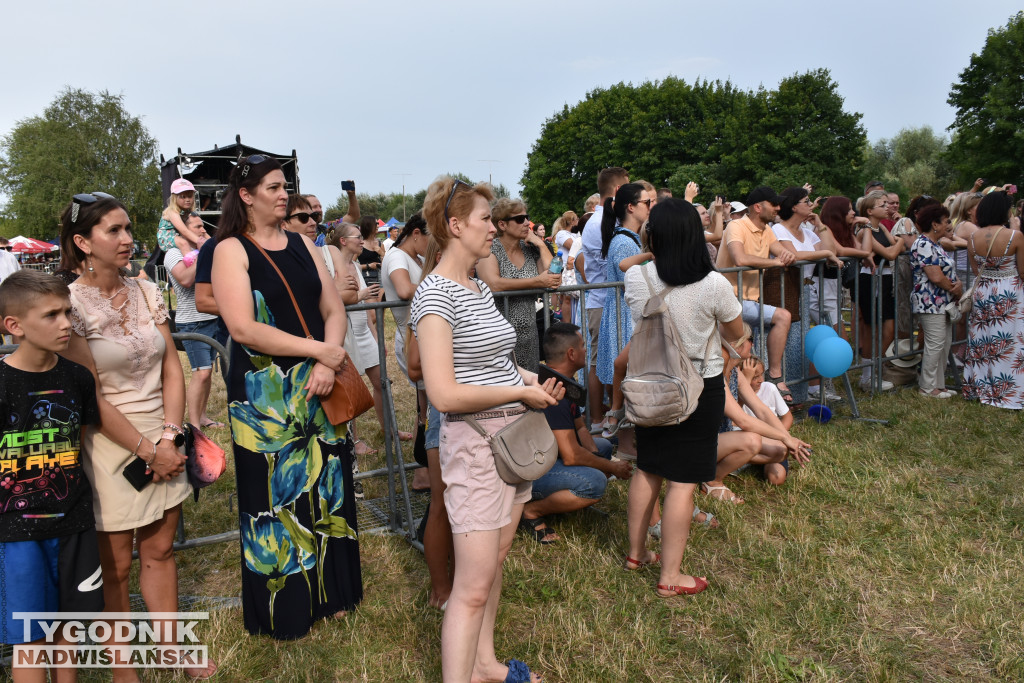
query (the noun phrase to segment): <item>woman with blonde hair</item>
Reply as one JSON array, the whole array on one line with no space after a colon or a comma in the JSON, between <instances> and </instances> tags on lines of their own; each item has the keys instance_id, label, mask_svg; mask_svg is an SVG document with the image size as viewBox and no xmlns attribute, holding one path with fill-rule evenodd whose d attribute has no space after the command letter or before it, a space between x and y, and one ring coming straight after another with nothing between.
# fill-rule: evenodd
<instances>
[{"instance_id":1,"label":"woman with blonde hair","mask_svg":"<svg viewBox=\"0 0 1024 683\"><path fill-rule=\"evenodd\" d=\"M432 273L421 281L412 302L412 323L419 345L425 384L430 401L444 415L440 427L439 465L446 488L444 496L453 535L455 558L455 576L442 627L442 670L444 682L479 680L539 681L520 660L501 664L494 654L494 628L502 582L502 564L510 548L525 503L531 499L531 482L511 485L499 478L488 442L465 421L467 413L492 435L530 409L542 409L559 401L565 390L551 380L541 384L536 374L514 364L511 353L517 341L515 328L497 310L488 284L468 274L478 260L490 258L497 228L490 209L491 189L485 184L472 185L444 176L429 186L423 210L430 231L441 249L441 259Z\"/></svg>"},{"instance_id":2,"label":"woman with blonde hair","mask_svg":"<svg viewBox=\"0 0 1024 683\"><path fill-rule=\"evenodd\" d=\"M562 275L547 272L553 255L544 242L528 225L529 219L525 203L519 199L502 198L496 202L489 214L498 234L491 245L491 254L477 264L479 277L495 292L559 287ZM514 350L517 364L535 373L539 367L539 339L536 320L535 295L511 296L497 306L506 316L516 332L517 342Z\"/></svg>"}]
</instances>

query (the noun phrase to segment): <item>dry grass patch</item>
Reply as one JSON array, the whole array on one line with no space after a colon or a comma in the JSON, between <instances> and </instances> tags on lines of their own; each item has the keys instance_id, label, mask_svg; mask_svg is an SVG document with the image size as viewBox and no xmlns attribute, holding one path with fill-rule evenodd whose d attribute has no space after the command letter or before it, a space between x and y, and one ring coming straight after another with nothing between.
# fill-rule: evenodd
<instances>
[{"instance_id":1,"label":"dry grass patch","mask_svg":"<svg viewBox=\"0 0 1024 683\"><path fill-rule=\"evenodd\" d=\"M783 681L1024 680L1024 581L1024 508L1019 480L1024 446L1019 415L957 400L939 402L902 391L862 402L862 413L891 420L888 426L852 422L839 415L828 425L802 422L795 431L816 447L812 466L794 471L789 482L778 490L745 473L727 483L748 502L734 507L698 495L698 504L717 513L721 529L694 528L683 569L710 578L711 589L693 598L662 600L655 595L656 569L623 572L627 483L614 481L598 508L553 520L564 541L545 548L519 535L507 562L497 638L498 656L523 658L552 681ZM427 573L420 554L399 537L363 535L360 546L366 597L359 609L344 620L319 624L307 638L286 644L245 634L238 609L216 611L204 635L224 671L221 680L327 681L440 681L440 612L427 606ZM182 594L237 596L239 555L236 543L178 553ZM237 514L227 509L234 478L227 476L185 507L189 537L234 529ZM389 357L402 428L413 426L414 398ZM383 444L375 417L370 412L359 420L360 435L376 448ZM217 374L211 416L224 417L223 383ZM363 470L383 465L381 453L359 464ZM368 483L367 497L383 494L383 482ZM172 674L146 674L147 680L172 680ZM100 674L86 673L81 680L105 680ZM229 446L227 429L214 435Z\"/></svg>"}]
</instances>

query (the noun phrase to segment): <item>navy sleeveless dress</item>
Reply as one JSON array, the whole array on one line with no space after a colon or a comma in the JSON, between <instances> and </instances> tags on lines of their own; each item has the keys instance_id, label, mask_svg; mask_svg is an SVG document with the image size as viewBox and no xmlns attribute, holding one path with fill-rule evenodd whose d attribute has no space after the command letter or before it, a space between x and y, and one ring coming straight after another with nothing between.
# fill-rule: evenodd
<instances>
[{"instance_id":1,"label":"navy sleeveless dress","mask_svg":"<svg viewBox=\"0 0 1024 683\"><path fill-rule=\"evenodd\" d=\"M334 427L326 418L317 397L307 401L305 387L315 359L265 355L236 343L232 350L228 388L239 510L244 625L251 634L268 634L281 640L303 637L316 620L353 609L362 599L362 591L350 447L344 426ZM240 241L248 254L255 319L297 336L305 336L293 305L278 274L248 238ZM287 232L286 249L267 252L289 282L313 337L323 340L324 325L318 306L322 286L310 254L299 234Z\"/></svg>"}]
</instances>

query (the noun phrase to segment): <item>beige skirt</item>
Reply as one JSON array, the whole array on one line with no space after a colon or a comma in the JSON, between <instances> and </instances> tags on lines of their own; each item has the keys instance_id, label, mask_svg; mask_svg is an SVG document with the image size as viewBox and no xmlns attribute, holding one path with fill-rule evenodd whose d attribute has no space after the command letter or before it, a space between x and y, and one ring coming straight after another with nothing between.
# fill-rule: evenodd
<instances>
[{"instance_id":1,"label":"beige skirt","mask_svg":"<svg viewBox=\"0 0 1024 683\"><path fill-rule=\"evenodd\" d=\"M140 528L162 518L167 510L181 503L192 491L184 472L173 479L149 484L139 492L124 478L122 471L134 457L131 452L115 444L90 426L86 428L83 446L83 464L93 490L93 507L97 530L107 532L122 531ZM145 414L126 414L130 422L152 443L161 437L163 420L161 416Z\"/></svg>"}]
</instances>

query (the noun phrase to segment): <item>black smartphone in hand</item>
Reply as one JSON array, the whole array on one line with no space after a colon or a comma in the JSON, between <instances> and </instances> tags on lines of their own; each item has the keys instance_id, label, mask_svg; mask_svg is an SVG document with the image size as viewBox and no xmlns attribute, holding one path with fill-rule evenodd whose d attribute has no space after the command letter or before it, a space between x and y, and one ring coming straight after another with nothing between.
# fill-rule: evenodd
<instances>
[{"instance_id":1,"label":"black smartphone in hand","mask_svg":"<svg viewBox=\"0 0 1024 683\"><path fill-rule=\"evenodd\" d=\"M123 476L128 480L137 491L141 491L153 480L153 473L141 458L135 457L122 471Z\"/></svg>"}]
</instances>

